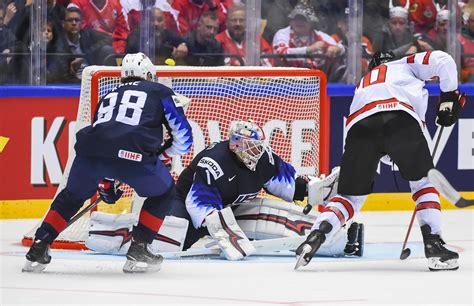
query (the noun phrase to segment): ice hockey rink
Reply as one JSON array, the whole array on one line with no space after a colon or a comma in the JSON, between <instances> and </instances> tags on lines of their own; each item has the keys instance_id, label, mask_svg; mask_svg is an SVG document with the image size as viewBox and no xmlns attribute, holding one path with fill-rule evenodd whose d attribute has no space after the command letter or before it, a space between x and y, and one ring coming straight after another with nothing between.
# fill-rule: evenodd
<instances>
[{"instance_id":1,"label":"ice hockey rink","mask_svg":"<svg viewBox=\"0 0 474 306\"><path fill-rule=\"evenodd\" d=\"M53 260L44 272L36 274L20 272L27 249L19 244L20 238L39 220L1 220L1 246L0 253L1 269L0 304L199 304L294 305L331 304L339 305L350 304L473 304L473 262L474 210L443 210L443 237L448 243L448 247L460 252L460 268L456 271L430 272L423 254L423 246L419 227L415 222L408 246L413 252L405 262L398 259L412 212L362 212L356 219L366 225L366 248L363 258L316 258L307 266L294 271L295 258L288 253L275 256L253 256L244 261L230 262L218 257L196 257L185 259L170 259L163 262L162 269L158 273L129 275L121 272L125 257L94 254L89 252L71 251L52 251Z\"/></svg>"}]
</instances>

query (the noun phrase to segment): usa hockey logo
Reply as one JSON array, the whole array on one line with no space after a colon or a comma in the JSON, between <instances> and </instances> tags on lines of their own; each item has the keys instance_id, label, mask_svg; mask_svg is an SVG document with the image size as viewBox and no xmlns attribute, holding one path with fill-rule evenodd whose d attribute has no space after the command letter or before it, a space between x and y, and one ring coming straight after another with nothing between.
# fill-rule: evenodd
<instances>
[{"instance_id":1,"label":"usa hockey logo","mask_svg":"<svg viewBox=\"0 0 474 306\"><path fill-rule=\"evenodd\" d=\"M142 161L142 154L134 152L123 150L119 150L118 155L119 158L125 159L133 161L140 162Z\"/></svg>"}]
</instances>

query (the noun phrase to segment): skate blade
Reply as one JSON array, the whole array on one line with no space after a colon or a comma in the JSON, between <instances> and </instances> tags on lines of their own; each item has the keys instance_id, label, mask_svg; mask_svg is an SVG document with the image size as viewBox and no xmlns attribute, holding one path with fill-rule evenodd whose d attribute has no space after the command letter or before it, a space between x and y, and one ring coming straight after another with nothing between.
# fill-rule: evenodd
<instances>
[{"instance_id":1,"label":"skate blade","mask_svg":"<svg viewBox=\"0 0 474 306\"><path fill-rule=\"evenodd\" d=\"M47 264L42 264L37 262L33 262L28 260L27 259L22 269L22 272L26 272L37 273L41 272L46 268Z\"/></svg>"},{"instance_id":2,"label":"skate blade","mask_svg":"<svg viewBox=\"0 0 474 306\"><path fill-rule=\"evenodd\" d=\"M432 258L428 258L428 267L430 271L441 271L456 270L459 268L458 259L452 259L441 262L439 257L434 257Z\"/></svg>"},{"instance_id":3,"label":"skate blade","mask_svg":"<svg viewBox=\"0 0 474 306\"><path fill-rule=\"evenodd\" d=\"M143 262L139 262L127 259L127 260L123 267L123 272L126 273L145 273L156 272L160 270L161 266L161 261L155 264L148 264Z\"/></svg>"},{"instance_id":4,"label":"skate blade","mask_svg":"<svg viewBox=\"0 0 474 306\"><path fill-rule=\"evenodd\" d=\"M311 250L311 246L310 246L307 244L305 244L301 253L297 258L297 261L295 265L294 270L298 270L297 269L302 266L306 266L309 262L304 258L306 254L308 254Z\"/></svg>"}]
</instances>

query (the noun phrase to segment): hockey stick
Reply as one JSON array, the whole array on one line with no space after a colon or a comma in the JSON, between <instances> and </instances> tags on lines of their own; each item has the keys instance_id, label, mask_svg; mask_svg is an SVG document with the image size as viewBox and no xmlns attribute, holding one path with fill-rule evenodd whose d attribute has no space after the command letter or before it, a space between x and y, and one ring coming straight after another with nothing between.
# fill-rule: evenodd
<instances>
[{"instance_id":1,"label":"hockey stick","mask_svg":"<svg viewBox=\"0 0 474 306\"><path fill-rule=\"evenodd\" d=\"M400 254L400 259L403 260L407 259L410 255L411 253L411 249L406 247L411 230L413 224L417 209L415 204L415 206L409 226L406 235L402 248L402 250ZM441 126L432 154L432 155L434 159L444 128L444 126Z\"/></svg>"},{"instance_id":2,"label":"hockey stick","mask_svg":"<svg viewBox=\"0 0 474 306\"><path fill-rule=\"evenodd\" d=\"M100 197L98 197L95 201L91 203L75 215L71 218L63 230L63 231L73 224L74 223L84 215L88 212L93 209L102 201Z\"/></svg>"},{"instance_id":3,"label":"hockey stick","mask_svg":"<svg viewBox=\"0 0 474 306\"><path fill-rule=\"evenodd\" d=\"M271 239L261 240L257 240L251 241L257 252L253 255L265 254L269 252L286 251L291 250L295 250L299 245L305 241L306 236L298 236L294 237L288 237ZM212 248L203 248L189 249L185 251L171 252L167 252L159 253L165 258L188 257L190 256L221 255L221 248Z\"/></svg>"},{"instance_id":4,"label":"hockey stick","mask_svg":"<svg viewBox=\"0 0 474 306\"><path fill-rule=\"evenodd\" d=\"M91 203L75 215L71 218L63 230L63 231L74 223L84 215L88 212L96 207L102 200L100 196L99 195L95 201ZM116 188L119 188L122 184L122 182L118 182Z\"/></svg>"},{"instance_id":5,"label":"hockey stick","mask_svg":"<svg viewBox=\"0 0 474 306\"><path fill-rule=\"evenodd\" d=\"M428 174L428 178L430 181L436 188L439 191L452 203L458 208L462 208L474 205L474 199L464 199L454 188L448 181L442 173L436 169L432 168L434 169L429 170Z\"/></svg>"}]
</instances>

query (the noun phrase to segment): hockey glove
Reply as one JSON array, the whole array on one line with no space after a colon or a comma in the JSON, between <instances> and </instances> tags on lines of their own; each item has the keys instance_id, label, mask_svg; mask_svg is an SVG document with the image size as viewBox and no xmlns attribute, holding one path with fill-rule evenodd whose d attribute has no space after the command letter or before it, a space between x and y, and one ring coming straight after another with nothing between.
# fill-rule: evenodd
<instances>
[{"instance_id":1,"label":"hockey glove","mask_svg":"<svg viewBox=\"0 0 474 306\"><path fill-rule=\"evenodd\" d=\"M123 192L119 187L121 182L106 178L101 182L99 183L98 187L98 191L99 195L103 202L110 204L113 204L122 196Z\"/></svg>"},{"instance_id":2,"label":"hockey glove","mask_svg":"<svg viewBox=\"0 0 474 306\"><path fill-rule=\"evenodd\" d=\"M158 157L165 166L170 170L171 170L172 164L172 157L168 156L164 150Z\"/></svg>"},{"instance_id":3,"label":"hockey glove","mask_svg":"<svg viewBox=\"0 0 474 306\"><path fill-rule=\"evenodd\" d=\"M447 127L453 125L457 121L459 114L465 103L465 94L461 93L457 90L449 92L441 92L440 98L440 102L438 106L436 121L436 124Z\"/></svg>"}]
</instances>

